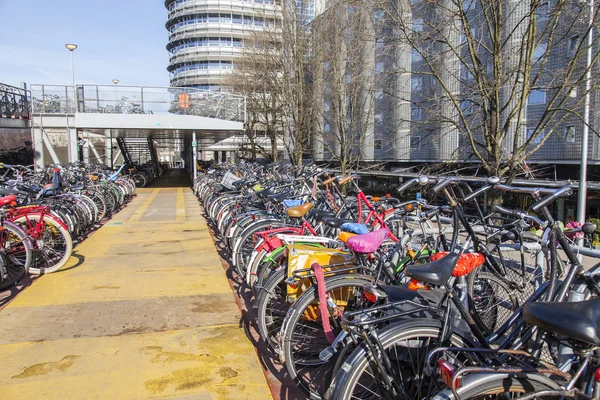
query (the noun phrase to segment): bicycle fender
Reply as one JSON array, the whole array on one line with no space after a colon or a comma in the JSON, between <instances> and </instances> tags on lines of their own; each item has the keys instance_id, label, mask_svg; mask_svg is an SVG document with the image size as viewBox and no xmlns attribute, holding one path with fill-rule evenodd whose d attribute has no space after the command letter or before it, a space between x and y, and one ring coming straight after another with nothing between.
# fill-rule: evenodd
<instances>
[{"instance_id":1,"label":"bicycle fender","mask_svg":"<svg viewBox=\"0 0 600 400\"><path fill-rule=\"evenodd\" d=\"M66 224L61 220L54 216L50 214L43 214L38 212L34 212L34 213L21 214L19 217L15 218L15 219L19 218L23 216L27 217L30 216L39 216L41 220L42 219L50 219L54 221L60 225L60 226L68 231L68 228Z\"/></svg>"},{"instance_id":2,"label":"bicycle fender","mask_svg":"<svg viewBox=\"0 0 600 400\"><path fill-rule=\"evenodd\" d=\"M463 394L472 389L480 386L492 377L497 378L502 378L506 379L513 378L520 378L541 383L557 390L560 390L560 385L549 378L540 374L522 373L481 373L477 374L470 374L464 377L462 386L457 391L459 397ZM450 388L446 388L434 396L431 400L457 400Z\"/></svg>"}]
</instances>

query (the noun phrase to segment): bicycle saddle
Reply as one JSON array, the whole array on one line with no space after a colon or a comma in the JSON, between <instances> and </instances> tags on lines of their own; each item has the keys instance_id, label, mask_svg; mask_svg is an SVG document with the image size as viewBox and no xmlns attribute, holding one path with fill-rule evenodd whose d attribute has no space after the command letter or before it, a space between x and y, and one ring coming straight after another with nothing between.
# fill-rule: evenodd
<instances>
[{"instance_id":1,"label":"bicycle saddle","mask_svg":"<svg viewBox=\"0 0 600 400\"><path fill-rule=\"evenodd\" d=\"M4 196L13 195L23 194L23 192L21 191L11 189L1 188L0 189L0 196Z\"/></svg>"},{"instance_id":2,"label":"bicycle saddle","mask_svg":"<svg viewBox=\"0 0 600 400\"><path fill-rule=\"evenodd\" d=\"M84 184L79 184L75 185L71 185L70 188L72 190L79 191L77 190L82 190L86 187L85 186Z\"/></svg>"},{"instance_id":3,"label":"bicycle saddle","mask_svg":"<svg viewBox=\"0 0 600 400\"><path fill-rule=\"evenodd\" d=\"M313 204L311 203L307 203L289 208L285 210L287 214L290 218L299 218L304 217L313 206Z\"/></svg>"},{"instance_id":4,"label":"bicycle saddle","mask_svg":"<svg viewBox=\"0 0 600 400\"><path fill-rule=\"evenodd\" d=\"M0 207L2 207L11 203L17 199L17 196L13 195L7 195L9 196L1 197L0 200Z\"/></svg>"},{"instance_id":5,"label":"bicycle saddle","mask_svg":"<svg viewBox=\"0 0 600 400\"><path fill-rule=\"evenodd\" d=\"M406 276L417 280L435 285L444 285L448 282L459 259L459 254L455 253L451 253L446 256L436 261L430 263L419 265L413 265L406 267L405 272Z\"/></svg>"},{"instance_id":6,"label":"bicycle saddle","mask_svg":"<svg viewBox=\"0 0 600 400\"><path fill-rule=\"evenodd\" d=\"M575 340L600 347L600 298L590 300L579 302L538 302L526 304L523 312L524 320L528 323L539 327L542 329L556 334L563 335Z\"/></svg>"},{"instance_id":7,"label":"bicycle saddle","mask_svg":"<svg viewBox=\"0 0 600 400\"><path fill-rule=\"evenodd\" d=\"M334 218L326 217L321 220L325 223L325 224L331 227L335 228L339 228L345 223L352 222L352 220L339 218Z\"/></svg>"},{"instance_id":8,"label":"bicycle saddle","mask_svg":"<svg viewBox=\"0 0 600 400\"><path fill-rule=\"evenodd\" d=\"M352 237L348 239L346 244L348 248L352 251L359 253L371 253L376 251L381 245L386 238L389 232L387 228L383 228L366 234L358 235Z\"/></svg>"},{"instance_id":9,"label":"bicycle saddle","mask_svg":"<svg viewBox=\"0 0 600 400\"><path fill-rule=\"evenodd\" d=\"M335 218L335 213L327 211L321 210L319 210L314 208L310 210L309 215L313 216L319 221L321 221L325 218Z\"/></svg>"}]
</instances>

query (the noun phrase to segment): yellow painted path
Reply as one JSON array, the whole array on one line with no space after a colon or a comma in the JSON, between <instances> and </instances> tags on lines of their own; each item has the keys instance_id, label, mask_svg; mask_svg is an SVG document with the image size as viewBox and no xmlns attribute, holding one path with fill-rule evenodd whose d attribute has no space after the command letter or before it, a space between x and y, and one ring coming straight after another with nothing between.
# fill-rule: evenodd
<instances>
[{"instance_id":1,"label":"yellow painted path","mask_svg":"<svg viewBox=\"0 0 600 400\"><path fill-rule=\"evenodd\" d=\"M259 399L270 399L271 395L253 347L245 335L239 311L195 197L189 188L183 187L184 177L171 176L151 188L138 190L138 196L106 225L77 247L69 264L62 271L40 278L0 312L0 399Z\"/></svg>"}]
</instances>

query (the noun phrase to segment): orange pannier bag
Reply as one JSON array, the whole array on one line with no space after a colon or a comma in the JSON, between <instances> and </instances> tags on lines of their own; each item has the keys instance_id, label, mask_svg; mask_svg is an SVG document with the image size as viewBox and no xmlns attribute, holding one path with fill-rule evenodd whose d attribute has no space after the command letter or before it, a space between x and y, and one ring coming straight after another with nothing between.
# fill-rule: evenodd
<instances>
[{"instance_id":1,"label":"orange pannier bag","mask_svg":"<svg viewBox=\"0 0 600 400\"><path fill-rule=\"evenodd\" d=\"M287 278L294 277L294 273L299 270L307 270L300 273L302 276L313 272L309 269L314 262L321 264L326 277L328 271L344 268L348 268L356 263L354 255L350 253L336 249L320 247L303 244L291 244L287 245L288 259L288 265ZM307 288L311 286L311 282L309 278L303 279L296 278L298 283L295 289L287 284L287 298L290 303L294 302ZM344 264L339 266L327 267L332 264Z\"/></svg>"},{"instance_id":2,"label":"orange pannier bag","mask_svg":"<svg viewBox=\"0 0 600 400\"><path fill-rule=\"evenodd\" d=\"M470 273L474 269L481 265L485 262L485 258L482 254L478 253L467 253L465 254L461 254L452 274L453 276L458 277L466 275ZM448 252L439 252L434 254L430 258L430 262L436 261L440 259L448 254Z\"/></svg>"}]
</instances>

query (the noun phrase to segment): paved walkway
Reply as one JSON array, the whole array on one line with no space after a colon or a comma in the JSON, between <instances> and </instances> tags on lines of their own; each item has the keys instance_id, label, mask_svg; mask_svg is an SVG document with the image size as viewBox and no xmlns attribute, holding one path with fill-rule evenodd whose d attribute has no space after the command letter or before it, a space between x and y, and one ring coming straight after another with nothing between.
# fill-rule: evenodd
<instances>
[{"instance_id":1,"label":"paved walkway","mask_svg":"<svg viewBox=\"0 0 600 400\"><path fill-rule=\"evenodd\" d=\"M158 182L153 188L139 189L138 196L109 222L80 245L64 270L39 278L0 313L0 398L13 399L218 399L270 399L271 395L253 347L245 335L239 311L197 202L184 176L171 176Z\"/></svg>"}]
</instances>

